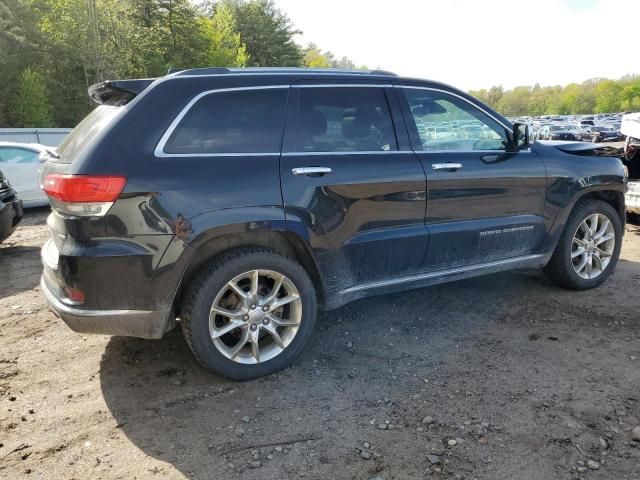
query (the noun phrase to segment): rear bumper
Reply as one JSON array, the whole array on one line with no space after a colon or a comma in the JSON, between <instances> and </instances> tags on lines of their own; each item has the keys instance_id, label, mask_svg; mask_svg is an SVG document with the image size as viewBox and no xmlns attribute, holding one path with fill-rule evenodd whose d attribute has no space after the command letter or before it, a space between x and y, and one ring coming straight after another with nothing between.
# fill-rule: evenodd
<instances>
[{"instance_id":1,"label":"rear bumper","mask_svg":"<svg viewBox=\"0 0 640 480\"><path fill-rule=\"evenodd\" d=\"M87 333L137 337L149 339L158 339L162 337L167 323L168 312L136 310L90 310L66 304L49 288L43 275L40 285L45 298L51 310L59 317L74 331L80 333Z\"/></svg>"}]
</instances>

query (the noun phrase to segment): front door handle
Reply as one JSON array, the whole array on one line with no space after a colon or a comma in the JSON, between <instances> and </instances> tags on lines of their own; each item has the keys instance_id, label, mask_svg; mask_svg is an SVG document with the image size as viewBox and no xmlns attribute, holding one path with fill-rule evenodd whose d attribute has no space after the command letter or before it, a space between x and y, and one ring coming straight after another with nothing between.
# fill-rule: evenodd
<instances>
[{"instance_id":1,"label":"front door handle","mask_svg":"<svg viewBox=\"0 0 640 480\"><path fill-rule=\"evenodd\" d=\"M297 176L300 175L315 176L319 176L331 173L332 169L328 167L298 167L292 169L292 173Z\"/></svg>"},{"instance_id":2,"label":"front door handle","mask_svg":"<svg viewBox=\"0 0 640 480\"><path fill-rule=\"evenodd\" d=\"M436 164L432 164L432 169L435 170L457 170L462 168L464 166L460 163L434 163Z\"/></svg>"}]
</instances>

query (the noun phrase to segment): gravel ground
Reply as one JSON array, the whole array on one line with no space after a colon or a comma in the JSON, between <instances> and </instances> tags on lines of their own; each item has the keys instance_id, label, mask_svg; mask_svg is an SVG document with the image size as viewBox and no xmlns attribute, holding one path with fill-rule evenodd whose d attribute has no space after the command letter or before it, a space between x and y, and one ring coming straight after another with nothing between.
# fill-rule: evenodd
<instances>
[{"instance_id":1,"label":"gravel ground","mask_svg":"<svg viewBox=\"0 0 640 480\"><path fill-rule=\"evenodd\" d=\"M173 331L160 341L74 334L45 307L38 285L40 270L39 248L46 239L45 210L29 212L16 233L0 247L0 478L86 479L280 479L284 478L361 479L418 479L426 477L463 479L640 479L640 432L632 430L640 425L640 226L628 225L618 270L608 282L594 291L574 292L556 288L539 272L512 272L360 301L320 316L315 338L294 367L266 378L238 384L207 372L194 361L179 332Z\"/></svg>"}]
</instances>

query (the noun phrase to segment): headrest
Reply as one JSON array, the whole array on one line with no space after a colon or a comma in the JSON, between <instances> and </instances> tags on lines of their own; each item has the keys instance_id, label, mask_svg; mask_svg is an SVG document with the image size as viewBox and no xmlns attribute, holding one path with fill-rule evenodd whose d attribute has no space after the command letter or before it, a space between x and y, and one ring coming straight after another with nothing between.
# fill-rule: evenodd
<instances>
[{"instance_id":1,"label":"headrest","mask_svg":"<svg viewBox=\"0 0 640 480\"><path fill-rule=\"evenodd\" d=\"M372 127L379 127L379 123L381 122L381 117L378 111L372 107L360 107L352 114L349 112L345 111L342 122L342 132L344 137L349 139L364 138L370 136Z\"/></svg>"},{"instance_id":2,"label":"headrest","mask_svg":"<svg viewBox=\"0 0 640 480\"><path fill-rule=\"evenodd\" d=\"M317 110L312 110L303 113L302 121L306 128L307 133L316 136L324 135L327 130L327 122L325 117L323 113Z\"/></svg>"}]
</instances>

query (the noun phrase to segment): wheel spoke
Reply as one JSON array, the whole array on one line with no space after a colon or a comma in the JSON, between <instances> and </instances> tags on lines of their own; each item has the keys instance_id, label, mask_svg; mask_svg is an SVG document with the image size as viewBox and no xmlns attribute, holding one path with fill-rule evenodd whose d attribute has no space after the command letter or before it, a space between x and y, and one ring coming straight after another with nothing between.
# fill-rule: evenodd
<instances>
[{"instance_id":1,"label":"wheel spoke","mask_svg":"<svg viewBox=\"0 0 640 480\"><path fill-rule=\"evenodd\" d=\"M264 327L263 327L271 336L272 337L275 344L282 349L286 348L285 347L281 337L278 332L276 328L277 327L272 324L270 324Z\"/></svg>"},{"instance_id":2,"label":"wheel spoke","mask_svg":"<svg viewBox=\"0 0 640 480\"><path fill-rule=\"evenodd\" d=\"M249 296L249 294L239 287L236 282L230 281L227 285L243 300L248 300Z\"/></svg>"},{"instance_id":3,"label":"wheel spoke","mask_svg":"<svg viewBox=\"0 0 640 480\"><path fill-rule=\"evenodd\" d=\"M251 285L250 292L250 296L255 298L257 295L259 284L259 270L255 270L250 273Z\"/></svg>"},{"instance_id":4,"label":"wheel spoke","mask_svg":"<svg viewBox=\"0 0 640 480\"><path fill-rule=\"evenodd\" d=\"M574 237L573 242L575 244L581 247L586 247L586 243L584 240L577 238Z\"/></svg>"},{"instance_id":5,"label":"wheel spoke","mask_svg":"<svg viewBox=\"0 0 640 480\"><path fill-rule=\"evenodd\" d=\"M589 228L591 236L592 237L594 236L598 229L598 225L599 215L595 214L590 216Z\"/></svg>"},{"instance_id":6,"label":"wheel spoke","mask_svg":"<svg viewBox=\"0 0 640 480\"><path fill-rule=\"evenodd\" d=\"M604 234L601 236L595 241L596 245L599 245L614 238L616 234L612 233L607 233L609 234Z\"/></svg>"},{"instance_id":7,"label":"wheel spoke","mask_svg":"<svg viewBox=\"0 0 640 480\"><path fill-rule=\"evenodd\" d=\"M244 325L242 321L232 320L220 328L214 327L211 335L214 339L222 336L228 333L237 328L241 328Z\"/></svg>"},{"instance_id":8,"label":"wheel spoke","mask_svg":"<svg viewBox=\"0 0 640 480\"><path fill-rule=\"evenodd\" d=\"M595 251L599 254L600 257L610 257L613 255L597 247Z\"/></svg>"},{"instance_id":9,"label":"wheel spoke","mask_svg":"<svg viewBox=\"0 0 640 480\"><path fill-rule=\"evenodd\" d=\"M222 307L215 305L211 307L211 312L214 313L218 314L231 319L234 319L242 315L242 312L238 310L239 311L232 311Z\"/></svg>"},{"instance_id":10,"label":"wheel spoke","mask_svg":"<svg viewBox=\"0 0 640 480\"><path fill-rule=\"evenodd\" d=\"M279 292L282 286L284 277L282 275L278 277L280 278L275 279L275 282L273 287L270 293L269 294L263 301L264 304L269 304L274 300L276 299Z\"/></svg>"},{"instance_id":11,"label":"wheel spoke","mask_svg":"<svg viewBox=\"0 0 640 480\"><path fill-rule=\"evenodd\" d=\"M249 339L249 331L248 326L243 327L243 328L241 337L237 344L233 348L229 353L231 359L234 359L239 353L246 344Z\"/></svg>"},{"instance_id":12,"label":"wheel spoke","mask_svg":"<svg viewBox=\"0 0 640 480\"><path fill-rule=\"evenodd\" d=\"M288 304L300 298L297 294L291 294L287 296L279 299L276 299L271 305L271 310L275 310L280 307Z\"/></svg>"},{"instance_id":13,"label":"wheel spoke","mask_svg":"<svg viewBox=\"0 0 640 480\"><path fill-rule=\"evenodd\" d=\"M580 247L571 253L571 257L572 259L584 254L586 251L587 250L583 247Z\"/></svg>"},{"instance_id":14,"label":"wheel spoke","mask_svg":"<svg viewBox=\"0 0 640 480\"><path fill-rule=\"evenodd\" d=\"M610 221L606 218L604 218L599 229L596 232L594 236L594 240L596 240L603 236L607 231L609 227L610 223Z\"/></svg>"},{"instance_id":15,"label":"wheel spoke","mask_svg":"<svg viewBox=\"0 0 640 480\"><path fill-rule=\"evenodd\" d=\"M293 320L289 319L282 319L272 315L268 315L269 320L277 327L299 326L301 322Z\"/></svg>"},{"instance_id":16,"label":"wheel spoke","mask_svg":"<svg viewBox=\"0 0 640 480\"><path fill-rule=\"evenodd\" d=\"M251 352L257 364L260 362L259 337L259 329L249 333L249 339L251 346Z\"/></svg>"},{"instance_id":17,"label":"wheel spoke","mask_svg":"<svg viewBox=\"0 0 640 480\"><path fill-rule=\"evenodd\" d=\"M588 278L591 278L593 269L593 265L592 256L591 258L587 256L587 260L586 267L585 271Z\"/></svg>"},{"instance_id":18,"label":"wheel spoke","mask_svg":"<svg viewBox=\"0 0 640 480\"><path fill-rule=\"evenodd\" d=\"M602 259L596 254L594 254L592 258L593 258L593 263L598 265L593 265L596 266L602 272L604 269L603 262L602 264Z\"/></svg>"},{"instance_id":19,"label":"wheel spoke","mask_svg":"<svg viewBox=\"0 0 640 480\"><path fill-rule=\"evenodd\" d=\"M580 260L580 263L576 266L575 267L576 272L580 274L587 264L588 262L588 257L586 253L584 254L583 254Z\"/></svg>"}]
</instances>

